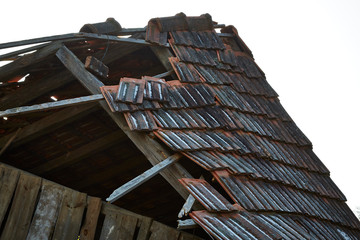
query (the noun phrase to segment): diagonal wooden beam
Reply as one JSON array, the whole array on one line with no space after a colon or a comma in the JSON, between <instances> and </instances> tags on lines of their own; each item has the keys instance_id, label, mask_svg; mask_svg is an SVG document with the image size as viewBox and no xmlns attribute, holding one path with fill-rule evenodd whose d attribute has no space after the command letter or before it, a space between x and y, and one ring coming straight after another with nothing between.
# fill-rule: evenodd
<instances>
[{"instance_id":1,"label":"diagonal wooden beam","mask_svg":"<svg viewBox=\"0 0 360 240\"><path fill-rule=\"evenodd\" d=\"M177 153L167 158L146 171L133 179L115 190L114 191L106 200L107 201L111 203L112 203L120 198L126 194L144 183L152 178L160 172L162 171L176 162L183 156Z\"/></svg>"},{"instance_id":2,"label":"diagonal wooden beam","mask_svg":"<svg viewBox=\"0 0 360 240\"><path fill-rule=\"evenodd\" d=\"M8 109L4 111L0 111L0 117L6 117L35 112L54 109L65 107L74 106L87 103L96 102L105 98L103 96L102 94L96 94L94 95L87 96L81 97L68 99L52 102L50 102L39 104L14 108Z\"/></svg>"},{"instance_id":3,"label":"diagonal wooden beam","mask_svg":"<svg viewBox=\"0 0 360 240\"><path fill-rule=\"evenodd\" d=\"M104 100L99 103L115 122L133 142L137 147L146 157L152 165L156 165L171 155L160 143L143 133L130 130L122 113L113 113ZM96 94L100 93L100 87L104 86L104 84L86 70L84 65L67 47L63 46L57 51L56 55L65 66L69 69L85 88L89 90L92 94ZM184 167L183 167L178 163L173 164L173 165L161 172L161 174L174 188L185 200L188 196L188 193L182 185L178 181L178 179L191 176Z\"/></svg>"},{"instance_id":4,"label":"diagonal wooden beam","mask_svg":"<svg viewBox=\"0 0 360 240\"><path fill-rule=\"evenodd\" d=\"M44 173L49 174L55 170L60 170L68 166L76 163L87 157L91 156L95 153L99 152L112 146L116 144L118 140L124 137L126 135L120 130L114 132L103 137L93 141L61 156L54 159L48 161L44 163L39 166L32 169L29 171L35 174L42 174Z\"/></svg>"},{"instance_id":5,"label":"diagonal wooden beam","mask_svg":"<svg viewBox=\"0 0 360 240\"><path fill-rule=\"evenodd\" d=\"M92 104L88 104L76 106L69 108L64 109L54 113L31 124L23 127L15 139L14 139L9 147L9 149L19 146L39 137L44 135L61 127L97 110L99 107L97 104L93 103ZM0 148L3 148L7 142L8 142L12 135L12 133L0 138Z\"/></svg>"}]
</instances>

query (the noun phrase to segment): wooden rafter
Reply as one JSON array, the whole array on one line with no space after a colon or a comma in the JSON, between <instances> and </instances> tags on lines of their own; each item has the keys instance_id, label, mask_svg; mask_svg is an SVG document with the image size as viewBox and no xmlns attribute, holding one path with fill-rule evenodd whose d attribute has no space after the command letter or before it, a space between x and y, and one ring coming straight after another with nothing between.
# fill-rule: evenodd
<instances>
[{"instance_id":1,"label":"wooden rafter","mask_svg":"<svg viewBox=\"0 0 360 240\"><path fill-rule=\"evenodd\" d=\"M100 104L115 122L133 142L137 147L146 157L152 165L156 165L171 155L163 146L146 134L130 130L123 115L118 113L113 113L105 102L101 101ZM63 46L57 51L56 55L65 66L69 69L85 88L89 90L92 94L96 94L100 93L100 87L105 85L85 69L84 65L67 47ZM188 196L187 192L178 181L178 179L192 176L178 163L173 164L173 165L161 172L161 174L178 192L184 199Z\"/></svg>"}]
</instances>

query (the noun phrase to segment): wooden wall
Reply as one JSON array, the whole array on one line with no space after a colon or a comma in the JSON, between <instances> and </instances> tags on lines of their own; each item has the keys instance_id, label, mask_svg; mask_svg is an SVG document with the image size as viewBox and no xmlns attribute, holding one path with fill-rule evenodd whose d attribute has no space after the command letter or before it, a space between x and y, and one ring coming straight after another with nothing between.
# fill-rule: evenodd
<instances>
[{"instance_id":1,"label":"wooden wall","mask_svg":"<svg viewBox=\"0 0 360 240\"><path fill-rule=\"evenodd\" d=\"M84 193L79 192L49 181L28 173L0 163L0 240L16 239L17 240L25 239L29 240L48 239L61 239L65 240L90 239L134 239L138 240L171 239L180 240L201 239L188 233L179 231L147 217L139 215L113 205L103 202L99 198L88 196Z\"/></svg>"}]
</instances>

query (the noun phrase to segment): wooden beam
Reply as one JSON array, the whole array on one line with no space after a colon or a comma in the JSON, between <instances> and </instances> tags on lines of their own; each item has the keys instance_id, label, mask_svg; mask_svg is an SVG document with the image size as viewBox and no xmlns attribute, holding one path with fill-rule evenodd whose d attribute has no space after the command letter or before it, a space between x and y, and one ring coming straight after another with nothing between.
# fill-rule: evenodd
<instances>
[{"instance_id":1,"label":"wooden beam","mask_svg":"<svg viewBox=\"0 0 360 240\"><path fill-rule=\"evenodd\" d=\"M8 64L1 67L0 70L0 78L2 82L6 82L10 79L16 76L25 75L29 67L40 62L44 60L48 57L53 54L62 46L62 42L53 42L47 46L36 51L36 52L23 56L16 60Z\"/></svg>"},{"instance_id":2,"label":"wooden beam","mask_svg":"<svg viewBox=\"0 0 360 240\"><path fill-rule=\"evenodd\" d=\"M0 49L2 49L21 46L46 42L53 41L57 41L75 38L81 38L90 33L85 33L82 32L78 33L73 33L57 35L50 36L37 38L30 39L24 40L16 41L5 43L0 44ZM137 33L145 32L147 28L124 28L117 34L118 36L131 35ZM95 34L98 35L102 35L100 34ZM114 37L116 36L111 36Z\"/></svg>"},{"instance_id":3,"label":"wooden beam","mask_svg":"<svg viewBox=\"0 0 360 240\"><path fill-rule=\"evenodd\" d=\"M179 230L192 229L197 228L200 226L192 219L187 219L185 220L178 220L178 225L177 229Z\"/></svg>"},{"instance_id":4,"label":"wooden beam","mask_svg":"<svg viewBox=\"0 0 360 240\"><path fill-rule=\"evenodd\" d=\"M100 104L115 122L133 142L137 147L146 157L152 165L156 165L171 155L161 144L144 133L133 131L130 130L122 113L113 113L105 102L101 101ZM83 86L89 90L92 94L96 94L100 93L100 87L105 85L100 81L97 78L87 71L81 61L67 48L64 46L57 51L56 55L60 60L78 79ZM161 174L185 200L189 194L184 187L178 182L178 179L183 178L192 178L191 174L186 171L178 162L161 172Z\"/></svg>"},{"instance_id":5,"label":"wooden beam","mask_svg":"<svg viewBox=\"0 0 360 240\"><path fill-rule=\"evenodd\" d=\"M30 106L26 106L9 109L4 111L0 111L0 117L6 117L35 112L60 108L64 107L75 106L81 104L89 103L98 101L104 99L103 95L101 94L97 94L93 95L75 98L63 100L52 102L43 103Z\"/></svg>"},{"instance_id":6,"label":"wooden beam","mask_svg":"<svg viewBox=\"0 0 360 240\"><path fill-rule=\"evenodd\" d=\"M112 133L91 142L61 156L54 159L49 160L45 162L39 166L32 169L29 171L37 175L46 173L49 174L53 171L62 169L70 165L78 162L87 157L91 156L96 153L108 148L116 144L118 140L124 137L126 135L120 130L119 130Z\"/></svg>"},{"instance_id":7,"label":"wooden beam","mask_svg":"<svg viewBox=\"0 0 360 240\"><path fill-rule=\"evenodd\" d=\"M13 148L26 143L30 141L46 134L51 131L54 131L59 128L67 124L77 120L82 117L98 109L98 105L94 103L90 104L87 104L76 106L59 111L37 121L33 123L22 128L22 129L15 139L12 142L9 148ZM12 136L12 132L11 134L4 136L0 138L0 148L3 148Z\"/></svg>"},{"instance_id":8,"label":"wooden beam","mask_svg":"<svg viewBox=\"0 0 360 240\"><path fill-rule=\"evenodd\" d=\"M19 54L21 54L36 50L38 50L40 48L45 47L49 45L49 43L44 43L46 44L42 44L30 47L15 51L7 53L7 54L0 55L0 60L8 60L10 58L14 58L18 57Z\"/></svg>"},{"instance_id":9,"label":"wooden beam","mask_svg":"<svg viewBox=\"0 0 360 240\"><path fill-rule=\"evenodd\" d=\"M106 200L107 201L111 203L115 202L117 200L129 192L141 185L147 181L152 178L160 172L168 167L173 164L180 159L182 155L178 154L174 154L161 162L155 165L151 168L140 175L131 180L115 190Z\"/></svg>"}]
</instances>

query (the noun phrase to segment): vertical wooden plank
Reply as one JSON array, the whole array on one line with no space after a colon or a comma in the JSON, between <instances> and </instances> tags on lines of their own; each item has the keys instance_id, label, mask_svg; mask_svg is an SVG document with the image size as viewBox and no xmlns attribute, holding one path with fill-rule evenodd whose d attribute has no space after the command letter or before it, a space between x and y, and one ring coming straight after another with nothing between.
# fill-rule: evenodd
<instances>
[{"instance_id":1,"label":"vertical wooden plank","mask_svg":"<svg viewBox=\"0 0 360 240\"><path fill-rule=\"evenodd\" d=\"M151 219L153 218L145 217L141 217L138 222L139 230L138 235L136 240L147 240L150 234L150 228L153 220Z\"/></svg>"},{"instance_id":2,"label":"vertical wooden plank","mask_svg":"<svg viewBox=\"0 0 360 240\"><path fill-rule=\"evenodd\" d=\"M178 240L201 240L203 239L197 236L193 236L195 235L185 232L180 232L180 235Z\"/></svg>"},{"instance_id":3,"label":"vertical wooden plank","mask_svg":"<svg viewBox=\"0 0 360 240\"><path fill-rule=\"evenodd\" d=\"M138 220L137 218L129 215L123 215L121 218L121 224L118 230L118 238L116 239L123 240L133 239L135 232Z\"/></svg>"},{"instance_id":4,"label":"vertical wooden plank","mask_svg":"<svg viewBox=\"0 0 360 240\"><path fill-rule=\"evenodd\" d=\"M118 214L111 212L113 213L108 213L105 217L101 233L100 238L100 240L107 240L116 239L116 236L117 232L116 230L117 226L118 221L119 223L120 218L118 215Z\"/></svg>"},{"instance_id":5,"label":"vertical wooden plank","mask_svg":"<svg viewBox=\"0 0 360 240\"><path fill-rule=\"evenodd\" d=\"M12 169L2 165L0 168L0 227L1 225L8 208L10 202L15 190L16 185L18 181L19 175L19 171L14 169Z\"/></svg>"},{"instance_id":6,"label":"vertical wooden plank","mask_svg":"<svg viewBox=\"0 0 360 240\"><path fill-rule=\"evenodd\" d=\"M150 229L151 233L149 240L166 240L171 239L176 240L179 238L180 232L168 226L163 224L156 221L153 221Z\"/></svg>"},{"instance_id":7,"label":"vertical wooden plank","mask_svg":"<svg viewBox=\"0 0 360 240\"><path fill-rule=\"evenodd\" d=\"M2 240L13 239L20 240L26 238L37 199L37 197L41 183L41 178L23 173L21 173L17 186L11 207L7 221L3 232L0 239Z\"/></svg>"},{"instance_id":8,"label":"vertical wooden plank","mask_svg":"<svg viewBox=\"0 0 360 240\"><path fill-rule=\"evenodd\" d=\"M97 225L98 219L102 205L102 202L100 198L93 197L89 197L86 215L84 224L83 225L80 232L80 239L83 240L90 240L94 239Z\"/></svg>"},{"instance_id":9,"label":"vertical wooden plank","mask_svg":"<svg viewBox=\"0 0 360 240\"><path fill-rule=\"evenodd\" d=\"M65 189L63 198L58 218L53 235L53 239L60 240L77 239L79 234L82 219L85 206L86 206L86 194L82 193L69 189Z\"/></svg>"},{"instance_id":10,"label":"vertical wooden plank","mask_svg":"<svg viewBox=\"0 0 360 240\"><path fill-rule=\"evenodd\" d=\"M43 180L40 196L30 228L26 239L29 240L50 239L52 232L53 232L58 215L61 204L64 188L61 186L51 182Z\"/></svg>"}]
</instances>

